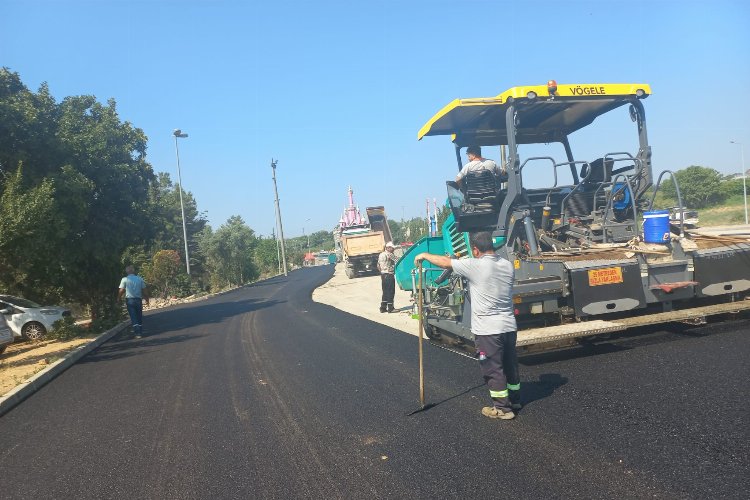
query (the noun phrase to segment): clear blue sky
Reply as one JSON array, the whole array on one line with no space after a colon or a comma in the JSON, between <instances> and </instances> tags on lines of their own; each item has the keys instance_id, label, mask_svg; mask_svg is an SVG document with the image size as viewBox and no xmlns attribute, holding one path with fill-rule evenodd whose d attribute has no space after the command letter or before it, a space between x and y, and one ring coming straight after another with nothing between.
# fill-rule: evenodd
<instances>
[{"instance_id":1,"label":"clear blue sky","mask_svg":"<svg viewBox=\"0 0 750 500\"><path fill-rule=\"evenodd\" d=\"M73 0L1 0L0 5L0 64L16 71L33 91L45 80L58 101L69 95L93 94L102 102L114 97L121 118L143 129L148 137L148 159L155 169L177 177L172 129L180 128L191 136L179 142L184 189L192 192L214 229L236 214L258 233L269 236L275 224L270 159L278 159L277 175L286 237L334 227L346 202L347 186L352 185L359 206L384 205L391 218L423 216L425 198L445 199L445 180L454 178L456 167L452 144L447 137L431 137L416 142L417 131L434 113L454 98L491 96L517 85L543 84L551 78L561 83L649 82L654 94L645 101L655 172L698 164L727 173L740 171L740 148L728 141L744 142L746 162L750 168L750 3L745 0L516 1L422 0L343 1ZM606 136L582 140L584 160L603 156Z\"/></svg>"}]
</instances>

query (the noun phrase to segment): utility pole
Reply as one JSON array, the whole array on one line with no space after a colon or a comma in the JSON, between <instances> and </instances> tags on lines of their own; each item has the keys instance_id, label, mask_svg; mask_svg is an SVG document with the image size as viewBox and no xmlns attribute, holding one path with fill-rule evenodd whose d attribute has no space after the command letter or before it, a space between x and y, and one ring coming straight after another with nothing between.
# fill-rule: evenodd
<instances>
[{"instance_id":1,"label":"utility pole","mask_svg":"<svg viewBox=\"0 0 750 500\"><path fill-rule=\"evenodd\" d=\"M279 241L276 231L277 227L273 229L272 234L274 238L276 243L277 253L278 273L281 274L281 259ZM276 222L275 220L276 224L277 226L277 220Z\"/></svg>"},{"instance_id":2,"label":"utility pole","mask_svg":"<svg viewBox=\"0 0 750 500\"><path fill-rule=\"evenodd\" d=\"M310 253L310 237L308 232L307 237L307 252ZM305 220L306 223L311 221L311 218L309 218ZM305 234L304 227L303 228L303 235Z\"/></svg>"},{"instance_id":3,"label":"utility pole","mask_svg":"<svg viewBox=\"0 0 750 500\"><path fill-rule=\"evenodd\" d=\"M275 172L277 161L271 159L271 165L273 174L273 178L275 195L275 201L276 209L277 221L279 228L279 234L281 245L281 252L283 267L284 276L288 276L287 265L285 253L285 244L284 240L282 220L280 210L279 198L278 195L276 177Z\"/></svg>"}]
</instances>

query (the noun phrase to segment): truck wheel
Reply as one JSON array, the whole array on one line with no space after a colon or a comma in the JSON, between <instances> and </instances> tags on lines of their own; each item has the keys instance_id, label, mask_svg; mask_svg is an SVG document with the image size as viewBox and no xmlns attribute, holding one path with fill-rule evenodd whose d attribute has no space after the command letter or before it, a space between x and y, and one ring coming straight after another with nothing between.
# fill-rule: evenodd
<instances>
[{"instance_id":1,"label":"truck wheel","mask_svg":"<svg viewBox=\"0 0 750 500\"><path fill-rule=\"evenodd\" d=\"M352 279L355 277L355 273L353 269L347 268L345 271L346 276L350 279Z\"/></svg>"}]
</instances>

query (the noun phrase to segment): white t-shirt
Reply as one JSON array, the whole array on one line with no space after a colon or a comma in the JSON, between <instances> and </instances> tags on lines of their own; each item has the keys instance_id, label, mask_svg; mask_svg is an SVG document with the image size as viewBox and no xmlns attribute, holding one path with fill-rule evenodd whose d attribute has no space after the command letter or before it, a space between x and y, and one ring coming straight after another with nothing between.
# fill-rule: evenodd
<instances>
[{"instance_id":1,"label":"white t-shirt","mask_svg":"<svg viewBox=\"0 0 750 500\"><path fill-rule=\"evenodd\" d=\"M451 259L451 264L454 272L468 280L471 305L471 330L474 335L490 335L516 331L517 325L513 309L512 294L514 271L512 264L498 255L486 254L477 259Z\"/></svg>"},{"instance_id":2,"label":"white t-shirt","mask_svg":"<svg viewBox=\"0 0 750 500\"><path fill-rule=\"evenodd\" d=\"M489 170L496 174L497 176L499 172L497 164L493 160L489 159L482 160L474 160L466 163L463 167L459 172L457 176L456 181L463 179L469 172L474 172L484 170Z\"/></svg>"}]
</instances>

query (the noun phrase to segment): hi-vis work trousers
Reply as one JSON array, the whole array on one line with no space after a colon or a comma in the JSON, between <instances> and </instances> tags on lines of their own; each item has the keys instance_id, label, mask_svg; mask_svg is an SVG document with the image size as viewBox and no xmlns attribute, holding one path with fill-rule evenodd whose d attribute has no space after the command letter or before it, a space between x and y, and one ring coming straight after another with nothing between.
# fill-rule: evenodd
<instances>
[{"instance_id":1,"label":"hi-vis work trousers","mask_svg":"<svg viewBox=\"0 0 750 500\"><path fill-rule=\"evenodd\" d=\"M475 335L475 341L477 349L480 353L484 353L484 360L481 355L479 363L484 378L489 388L491 397L495 407L505 412L511 412L511 403L520 403L520 380L516 348L517 331L493 335Z\"/></svg>"}]
</instances>

